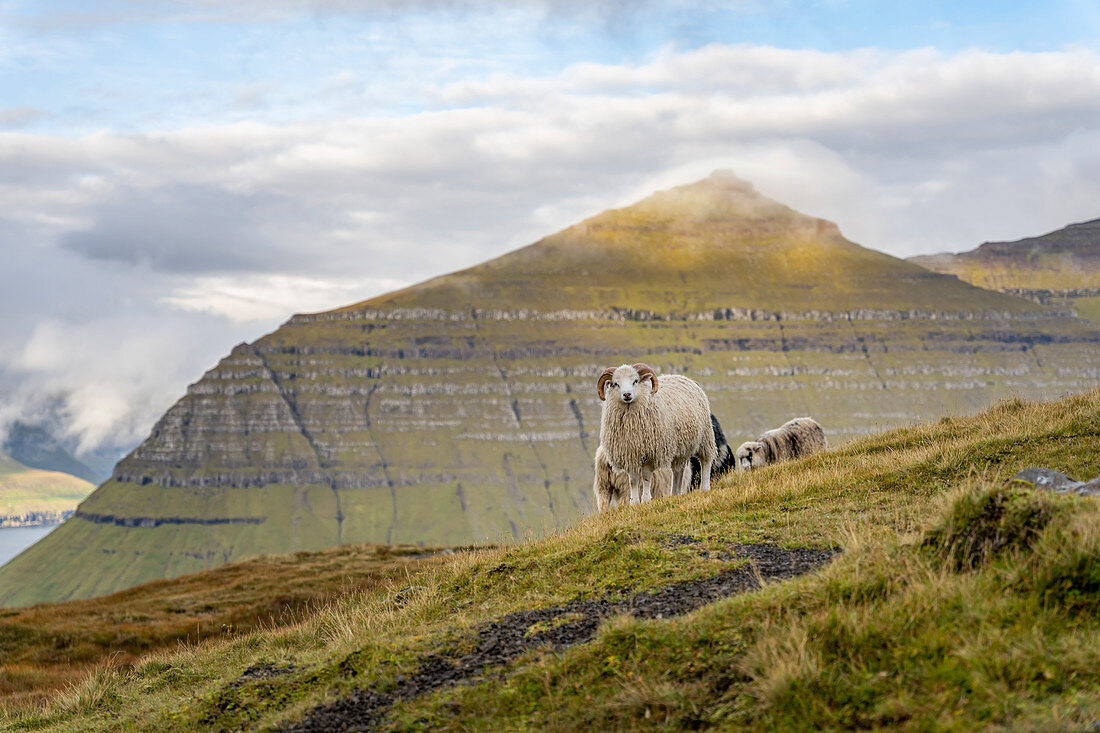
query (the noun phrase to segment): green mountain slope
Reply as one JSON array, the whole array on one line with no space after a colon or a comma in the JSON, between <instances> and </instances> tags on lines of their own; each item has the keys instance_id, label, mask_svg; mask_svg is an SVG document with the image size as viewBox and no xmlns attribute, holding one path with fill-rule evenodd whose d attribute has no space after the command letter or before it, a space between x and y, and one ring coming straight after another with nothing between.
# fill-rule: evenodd
<instances>
[{"instance_id":1,"label":"green mountain slope","mask_svg":"<svg viewBox=\"0 0 1100 733\"><path fill-rule=\"evenodd\" d=\"M977 409L1004 395L1051 396L1095 386L1100 333L1028 301L977 288L845 241L833 224L796 213L731 176L719 174L603 214L491 262L332 312L296 316L272 334L236 348L181 398L70 521L0 572L0 604L13 605L87 597L253 555L306 550L354 542L457 544L514 540L568 526L591 509L591 461L598 439L599 406L593 379L607 365L645 359L661 373L686 372L703 384L730 441L736 444L797 415L814 415L834 443L925 416Z\"/></svg>"},{"instance_id":2,"label":"green mountain slope","mask_svg":"<svg viewBox=\"0 0 1100 733\"><path fill-rule=\"evenodd\" d=\"M283 730L303 721L306 729L455 730L835 730L905 728L920 730L1090 730L1100 716L1100 498L1062 496L1004 482L1024 467L1049 466L1083 479L1100 474L1100 389L1052 403L1004 402L974 417L951 417L862 439L804 460L723 478L713 491L612 510L538 542L462 553L339 600L296 627L276 629L142 659L133 667L106 668L47 708L8 719L12 730ZM769 566L769 557L810 553L814 547L841 550L828 566L797 579L724 588L690 612L692 593ZM616 608L612 615L592 615L592 608Z\"/></svg>"},{"instance_id":3,"label":"green mountain slope","mask_svg":"<svg viewBox=\"0 0 1100 733\"><path fill-rule=\"evenodd\" d=\"M60 522L74 511L79 503L96 488L88 482L65 473L33 469L21 464L5 454L0 453L0 527L27 526Z\"/></svg>"},{"instance_id":4,"label":"green mountain slope","mask_svg":"<svg viewBox=\"0 0 1100 733\"><path fill-rule=\"evenodd\" d=\"M911 262L940 273L951 274L979 287L1016 294L1040 303L1072 308L1094 324L1100 324L1100 219L1070 225L1047 235L1010 242L992 242L983 244L974 250L957 254L938 254L910 258Z\"/></svg>"}]
</instances>

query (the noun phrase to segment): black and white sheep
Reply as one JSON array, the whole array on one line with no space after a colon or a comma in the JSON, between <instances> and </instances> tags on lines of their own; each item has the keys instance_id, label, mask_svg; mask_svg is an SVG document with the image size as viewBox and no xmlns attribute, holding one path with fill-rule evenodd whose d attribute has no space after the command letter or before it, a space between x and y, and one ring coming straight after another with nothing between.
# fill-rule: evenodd
<instances>
[{"instance_id":1,"label":"black and white sheep","mask_svg":"<svg viewBox=\"0 0 1100 733\"><path fill-rule=\"evenodd\" d=\"M739 469L750 469L807 456L827 448L827 441L821 426L811 417L802 417L790 420L778 428L766 431L757 440L745 442L739 446L735 453L736 462Z\"/></svg>"},{"instance_id":2,"label":"black and white sheep","mask_svg":"<svg viewBox=\"0 0 1100 733\"><path fill-rule=\"evenodd\" d=\"M639 363L608 368L599 376L596 390L602 402L600 443L611 467L628 475L630 503L637 504L652 495L680 494L683 490L684 469L694 455L700 462L700 487L709 491L711 471L717 452L711 423L709 401L704 391L695 381L681 375L665 375L659 379L650 366ZM661 469L671 468L671 481Z\"/></svg>"}]
</instances>

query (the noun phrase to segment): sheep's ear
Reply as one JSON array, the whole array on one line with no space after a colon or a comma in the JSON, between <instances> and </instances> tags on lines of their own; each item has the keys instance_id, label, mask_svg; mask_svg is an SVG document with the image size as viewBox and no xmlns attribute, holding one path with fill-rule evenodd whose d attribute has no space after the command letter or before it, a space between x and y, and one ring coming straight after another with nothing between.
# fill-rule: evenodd
<instances>
[{"instance_id":1,"label":"sheep's ear","mask_svg":"<svg viewBox=\"0 0 1100 733\"><path fill-rule=\"evenodd\" d=\"M604 388L607 382L611 380L614 372L614 368L610 367L605 369L598 379L597 388L598 395L601 401L605 400Z\"/></svg>"},{"instance_id":2,"label":"sheep's ear","mask_svg":"<svg viewBox=\"0 0 1100 733\"><path fill-rule=\"evenodd\" d=\"M639 374L640 382L649 379L651 382L652 388L652 392L656 393L658 389L658 380L653 368L644 363L637 363L632 365L633 367Z\"/></svg>"}]
</instances>

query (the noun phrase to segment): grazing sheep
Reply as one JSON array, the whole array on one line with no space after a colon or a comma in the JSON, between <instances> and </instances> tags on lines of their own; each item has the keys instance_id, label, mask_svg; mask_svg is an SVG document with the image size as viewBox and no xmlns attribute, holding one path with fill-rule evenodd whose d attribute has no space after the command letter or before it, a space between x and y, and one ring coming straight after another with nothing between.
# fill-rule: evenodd
<instances>
[{"instance_id":1,"label":"grazing sheep","mask_svg":"<svg viewBox=\"0 0 1100 733\"><path fill-rule=\"evenodd\" d=\"M682 375L664 375L659 380L650 365L639 364L607 368L598 379L597 392L604 404L602 409L600 441L610 467L627 475L631 504L640 503L643 499L643 483L649 474L645 487L651 495L681 494L685 466L693 455L700 460L700 486L709 491L711 470L717 451L710 421L709 399L696 382ZM673 474L670 482L664 473L652 474L669 467Z\"/></svg>"},{"instance_id":2,"label":"grazing sheep","mask_svg":"<svg viewBox=\"0 0 1100 733\"><path fill-rule=\"evenodd\" d=\"M629 496L629 481L625 472L613 470L601 445L597 447L594 462L594 480L593 489L596 499L598 512L627 502ZM732 451L716 418L712 413L711 421L717 448L717 458L712 473L712 479L725 474L736 466ZM698 458L692 457L690 461L691 475L687 490L693 491L699 488L700 478L700 464ZM667 478L657 478L660 486L672 485L671 468Z\"/></svg>"},{"instance_id":3,"label":"grazing sheep","mask_svg":"<svg viewBox=\"0 0 1100 733\"><path fill-rule=\"evenodd\" d=\"M755 441L748 441L739 446L735 454L738 469L746 470L806 456L827 448L827 443L823 430L816 421L808 417L794 418L778 428L766 431Z\"/></svg>"}]
</instances>

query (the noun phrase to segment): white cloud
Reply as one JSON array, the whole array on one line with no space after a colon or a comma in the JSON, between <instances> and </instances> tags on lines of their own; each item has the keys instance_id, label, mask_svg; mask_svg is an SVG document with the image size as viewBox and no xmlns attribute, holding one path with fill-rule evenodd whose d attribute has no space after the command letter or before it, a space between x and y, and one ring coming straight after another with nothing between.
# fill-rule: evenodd
<instances>
[{"instance_id":1,"label":"white cloud","mask_svg":"<svg viewBox=\"0 0 1100 733\"><path fill-rule=\"evenodd\" d=\"M43 112L28 106L17 106L19 107L0 108L0 127L19 127L24 125L43 116Z\"/></svg>"},{"instance_id":2,"label":"white cloud","mask_svg":"<svg viewBox=\"0 0 1100 733\"><path fill-rule=\"evenodd\" d=\"M409 283L395 280L367 278L351 280L311 278L286 275L249 275L245 276L209 276L197 278L177 288L162 299L162 303L184 311L206 313L226 318L236 323L247 323L285 319L287 314L295 312L312 312L328 310L400 288Z\"/></svg>"},{"instance_id":3,"label":"white cloud","mask_svg":"<svg viewBox=\"0 0 1100 733\"><path fill-rule=\"evenodd\" d=\"M141 439L164 410L181 395L185 385L200 376L232 343L229 331L194 318L151 315L117 315L75 325L47 319L38 324L21 348L0 360L5 380L5 422L20 419L35 422L47 406L59 405L65 424L63 437L77 439L79 452L105 445L130 445Z\"/></svg>"}]
</instances>

